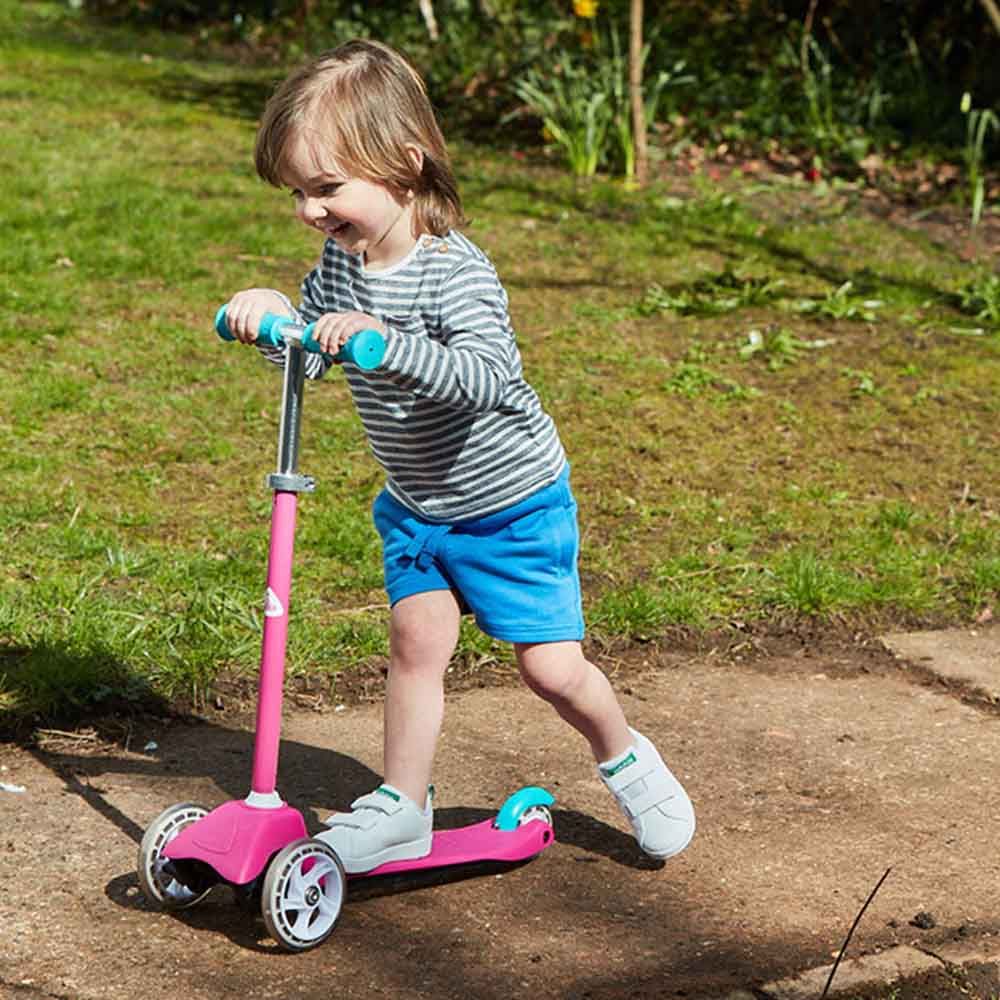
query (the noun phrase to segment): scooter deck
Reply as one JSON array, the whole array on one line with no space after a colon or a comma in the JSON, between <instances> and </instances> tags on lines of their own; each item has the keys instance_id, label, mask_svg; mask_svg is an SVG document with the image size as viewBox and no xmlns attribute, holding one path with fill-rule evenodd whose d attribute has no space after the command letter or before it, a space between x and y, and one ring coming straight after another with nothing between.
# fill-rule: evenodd
<instances>
[{"instance_id":1,"label":"scooter deck","mask_svg":"<svg viewBox=\"0 0 1000 1000\"><path fill-rule=\"evenodd\" d=\"M431 852L421 858L388 862L366 872L353 874L349 878L366 878L411 871L484 862L518 862L539 854L555 840L552 826L543 819L531 820L513 830L499 830L492 818L473 825L449 830L436 831L433 836Z\"/></svg>"}]
</instances>

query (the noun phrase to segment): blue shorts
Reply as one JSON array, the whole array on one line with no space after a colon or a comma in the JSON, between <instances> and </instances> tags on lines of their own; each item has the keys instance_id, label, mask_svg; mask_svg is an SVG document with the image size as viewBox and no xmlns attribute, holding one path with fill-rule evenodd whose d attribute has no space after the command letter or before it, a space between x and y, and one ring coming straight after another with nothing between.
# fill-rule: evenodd
<instances>
[{"instance_id":1,"label":"blue shorts","mask_svg":"<svg viewBox=\"0 0 1000 1000\"><path fill-rule=\"evenodd\" d=\"M413 594L438 590L455 591L463 610L471 612L482 631L496 639L518 643L552 642L583 639L584 625L577 562L579 547L576 503L570 488L568 467L557 481L510 507L478 519L439 524L421 519L383 489L373 504L375 526L382 537L385 584L391 606Z\"/></svg>"}]
</instances>

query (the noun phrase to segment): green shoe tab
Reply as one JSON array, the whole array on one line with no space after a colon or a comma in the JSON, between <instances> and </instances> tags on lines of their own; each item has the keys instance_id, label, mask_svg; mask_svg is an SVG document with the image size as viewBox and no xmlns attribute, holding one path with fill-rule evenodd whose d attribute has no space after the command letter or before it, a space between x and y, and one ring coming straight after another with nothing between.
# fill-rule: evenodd
<instances>
[{"instance_id":1,"label":"green shoe tab","mask_svg":"<svg viewBox=\"0 0 1000 1000\"><path fill-rule=\"evenodd\" d=\"M636 756L634 751L629 751L623 759L611 768L601 768L602 773L608 778L613 777L632 764L636 762Z\"/></svg>"},{"instance_id":2,"label":"green shoe tab","mask_svg":"<svg viewBox=\"0 0 1000 1000\"><path fill-rule=\"evenodd\" d=\"M382 794L392 799L393 801L398 802L401 800L401 795L384 785L375 790L377 793Z\"/></svg>"}]
</instances>

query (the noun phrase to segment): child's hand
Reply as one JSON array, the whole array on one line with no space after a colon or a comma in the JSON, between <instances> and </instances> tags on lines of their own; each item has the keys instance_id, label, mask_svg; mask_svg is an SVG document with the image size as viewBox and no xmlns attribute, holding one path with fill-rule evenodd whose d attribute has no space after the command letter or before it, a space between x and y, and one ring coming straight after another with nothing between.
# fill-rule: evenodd
<instances>
[{"instance_id":1,"label":"child's hand","mask_svg":"<svg viewBox=\"0 0 1000 1000\"><path fill-rule=\"evenodd\" d=\"M387 328L380 321L369 315L356 311L337 313L326 313L315 322L313 338L321 347L324 353L335 355L353 335L367 329L374 329L385 337Z\"/></svg>"},{"instance_id":2,"label":"child's hand","mask_svg":"<svg viewBox=\"0 0 1000 1000\"><path fill-rule=\"evenodd\" d=\"M243 343L251 344L256 340L263 317L268 313L283 316L292 316L293 314L284 298L276 292L268 289L253 288L239 292L234 295L226 307L226 325L235 338Z\"/></svg>"}]
</instances>

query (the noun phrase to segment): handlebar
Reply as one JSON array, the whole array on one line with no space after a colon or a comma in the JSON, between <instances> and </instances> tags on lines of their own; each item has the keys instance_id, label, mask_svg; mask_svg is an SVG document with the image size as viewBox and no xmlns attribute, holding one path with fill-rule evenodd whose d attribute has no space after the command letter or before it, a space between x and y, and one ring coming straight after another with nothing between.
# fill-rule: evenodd
<instances>
[{"instance_id":1,"label":"handlebar","mask_svg":"<svg viewBox=\"0 0 1000 1000\"><path fill-rule=\"evenodd\" d=\"M326 354L314 338L314 323L303 325L288 317L267 313L261 321L256 343L263 346L280 347L290 342L299 344L307 353L322 353L327 360L338 363L348 362L363 370L371 370L381 365L386 349L385 339L375 330L367 328L352 336L334 356ZM229 329L226 319L226 305L217 310L214 327L222 340L231 341L236 339Z\"/></svg>"}]
</instances>

